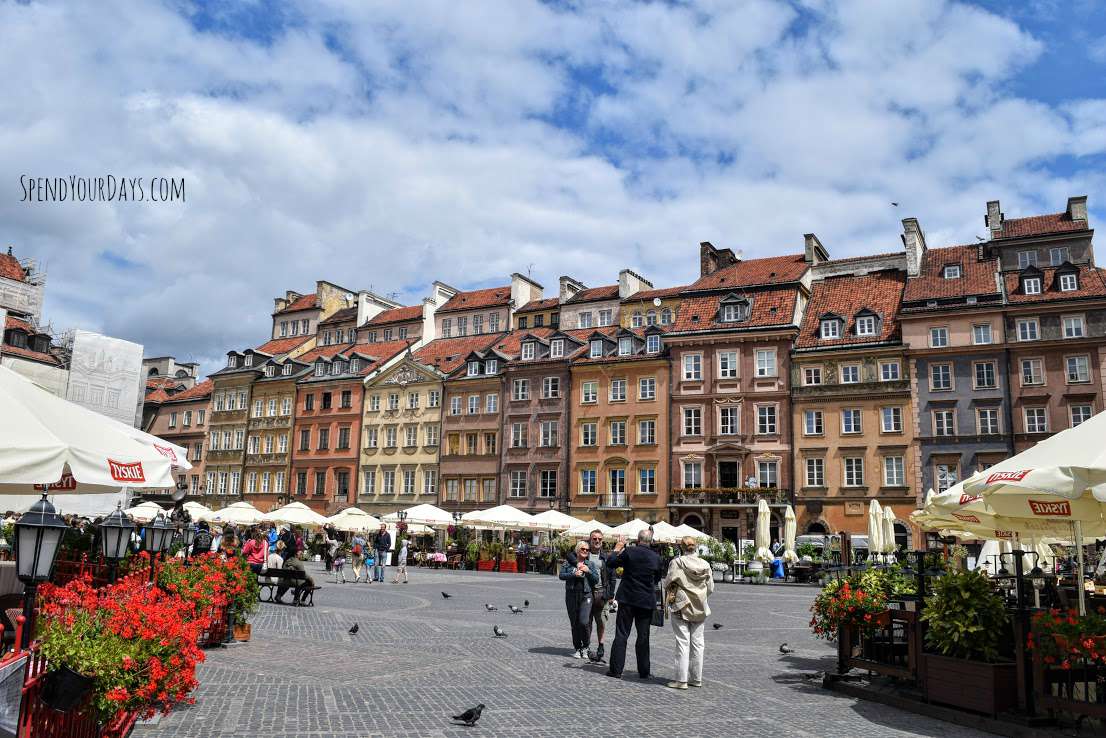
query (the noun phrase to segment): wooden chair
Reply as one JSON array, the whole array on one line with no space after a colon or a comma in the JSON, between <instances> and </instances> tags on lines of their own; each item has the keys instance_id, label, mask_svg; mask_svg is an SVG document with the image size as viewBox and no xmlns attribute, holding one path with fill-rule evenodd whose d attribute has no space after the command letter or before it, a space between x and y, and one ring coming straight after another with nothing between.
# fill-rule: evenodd
<instances>
[{"instance_id":1,"label":"wooden chair","mask_svg":"<svg viewBox=\"0 0 1106 738\"><path fill-rule=\"evenodd\" d=\"M460 554L456 554L456 555L449 557L445 565L447 568L456 570L461 568L462 564L462 557Z\"/></svg>"}]
</instances>

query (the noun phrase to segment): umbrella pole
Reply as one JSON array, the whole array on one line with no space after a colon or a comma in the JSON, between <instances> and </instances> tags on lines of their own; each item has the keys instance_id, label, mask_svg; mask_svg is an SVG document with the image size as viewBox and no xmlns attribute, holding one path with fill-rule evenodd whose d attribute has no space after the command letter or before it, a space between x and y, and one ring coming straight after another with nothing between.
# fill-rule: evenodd
<instances>
[{"instance_id":1,"label":"umbrella pole","mask_svg":"<svg viewBox=\"0 0 1106 738\"><path fill-rule=\"evenodd\" d=\"M1079 611L1080 616L1086 616L1085 591L1083 577L1084 567L1082 529L1081 521L1077 520L1073 522L1076 547L1077 568L1076 575L1076 581Z\"/></svg>"}]
</instances>

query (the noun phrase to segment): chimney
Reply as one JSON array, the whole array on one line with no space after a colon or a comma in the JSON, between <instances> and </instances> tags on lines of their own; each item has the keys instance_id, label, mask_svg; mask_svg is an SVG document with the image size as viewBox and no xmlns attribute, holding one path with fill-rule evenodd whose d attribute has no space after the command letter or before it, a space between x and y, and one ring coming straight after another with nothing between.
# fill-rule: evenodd
<instances>
[{"instance_id":1,"label":"chimney","mask_svg":"<svg viewBox=\"0 0 1106 738\"><path fill-rule=\"evenodd\" d=\"M561 276L559 279L559 293L558 297L559 303L563 304L573 297L577 293L586 288L583 283L568 276Z\"/></svg>"},{"instance_id":2,"label":"chimney","mask_svg":"<svg viewBox=\"0 0 1106 738\"><path fill-rule=\"evenodd\" d=\"M512 304L512 309L520 307L531 301L541 299L543 295L543 287L531 278L516 272L511 275L511 280L510 289Z\"/></svg>"},{"instance_id":3,"label":"chimney","mask_svg":"<svg viewBox=\"0 0 1106 738\"><path fill-rule=\"evenodd\" d=\"M741 260L729 249L717 249L708 241L700 242L700 275L704 277L721 269L737 264Z\"/></svg>"},{"instance_id":4,"label":"chimney","mask_svg":"<svg viewBox=\"0 0 1106 738\"><path fill-rule=\"evenodd\" d=\"M823 246L815 234L809 233L804 235L805 245L805 262L813 266L829 260L828 252Z\"/></svg>"},{"instance_id":5,"label":"chimney","mask_svg":"<svg viewBox=\"0 0 1106 738\"><path fill-rule=\"evenodd\" d=\"M985 223L990 231L990 237L993 239L1000 235L1004 218L1000 208L1000 202L997 200L987 202L987 214L985 219Z\"/></svg>"},{"instance_id":6,"label":"chimney","mask_svg":"<svg viewBox=\"0 0 1106 738\"><path fill-rule=\"evenodd\" d=\"M274 298L274 313L279 312L285 308L290 303L287 299L279 297Z\"/></svg>"},{"instance_id":7,"label":"chimney","mask_svg":"<svg viewBox=\"0 0 1106 738\"><path fill-rule=\"evenodd\" d=\"M1087 196L1079 196L1069 197L1067 203L1066 212L1070 219L1074 221L1079 220L1088 221L1087 201Z\"/></svg>"},{"instance_id":8,"label":"chimney","mask_svg":"<svg viewBox=\"0 0 1106 738\"><path fill-rule=\"evenodd\" d=\"M916 218L905 218L902 220L903 232L901 238L905 247L908 276L916 276L920 274L923 257L927 249L924 234Z\"/></svg>"},{"instance_id":9,"label":"chimney","mask_svg":"<svg viewBox=\"0 0 1106 738\"><path fill-rule=\"evenodd\" d=\"M629 269L624 269L619 272L619 299L622 300L627 298L643 289L652 288L653 284L643 277Z\"/></svg>"}]
</instances>

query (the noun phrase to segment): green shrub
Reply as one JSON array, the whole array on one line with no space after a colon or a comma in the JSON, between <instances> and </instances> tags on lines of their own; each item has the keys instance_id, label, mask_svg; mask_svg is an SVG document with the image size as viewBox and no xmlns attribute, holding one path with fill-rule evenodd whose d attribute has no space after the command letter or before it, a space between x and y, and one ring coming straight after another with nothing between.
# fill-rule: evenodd
<instances>
[{"instance_id":1,"label":"green shrub","mask_svg":"<svg viewBox=\"0 0 1106 738\"><path fill-rule=\"evenodd\" d=\"M932 580L932 594L927 597L925 610L921 617L928 625L925 640L927 645L943 655L963 659L990 662L998 660L1000 643L1008 637L1009 620L1002 597L993 590L990 580L977 570L952 572Z\"/></svg>"}]
</instances>

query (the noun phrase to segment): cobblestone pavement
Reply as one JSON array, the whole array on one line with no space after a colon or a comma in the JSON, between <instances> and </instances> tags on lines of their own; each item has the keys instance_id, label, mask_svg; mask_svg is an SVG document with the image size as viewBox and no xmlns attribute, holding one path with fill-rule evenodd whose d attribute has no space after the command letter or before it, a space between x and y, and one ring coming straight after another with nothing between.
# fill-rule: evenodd
<instances>
[{"instance_id":1,"label":"cobblestone pavement","mask_svg":"<svg viewBox=\"0 0 1106 738\"><path fill-rule=\"evenodd\" d=\"M986 735L886 707L830 693L803 677L834 666L833 647L812 638L806 625L815 588L719 584L710 603L720 630L707 629L704 688L679 692L662 686L672 674L672 634L668 627L652 630L652 681L638 681L631 640L624 680L605 678L604 669L572 658L562 585L552 576L411 570L411 584L332 584L320 569L313 574L323 586L312 609L264 604L253 618L252 641L210 651L200 669L196 703L134 730L135 737L266 736L270 738L400 736L440 737L455 736L732 736L981 736ZM449 716L481 702L488 707L475 728L452 725ZM526 600L531 604L523 614L513 616L506 605ZM784 640L797 650L792 656L777 653ZM506 639L492 637L494 623L509 632ZM608 651L613 637L613 617L606 638ZM359 634L347 634L353 622L360 623ZM498 606L498 612L485 611L484 602Z\"/></svg>"}]
</instances>

